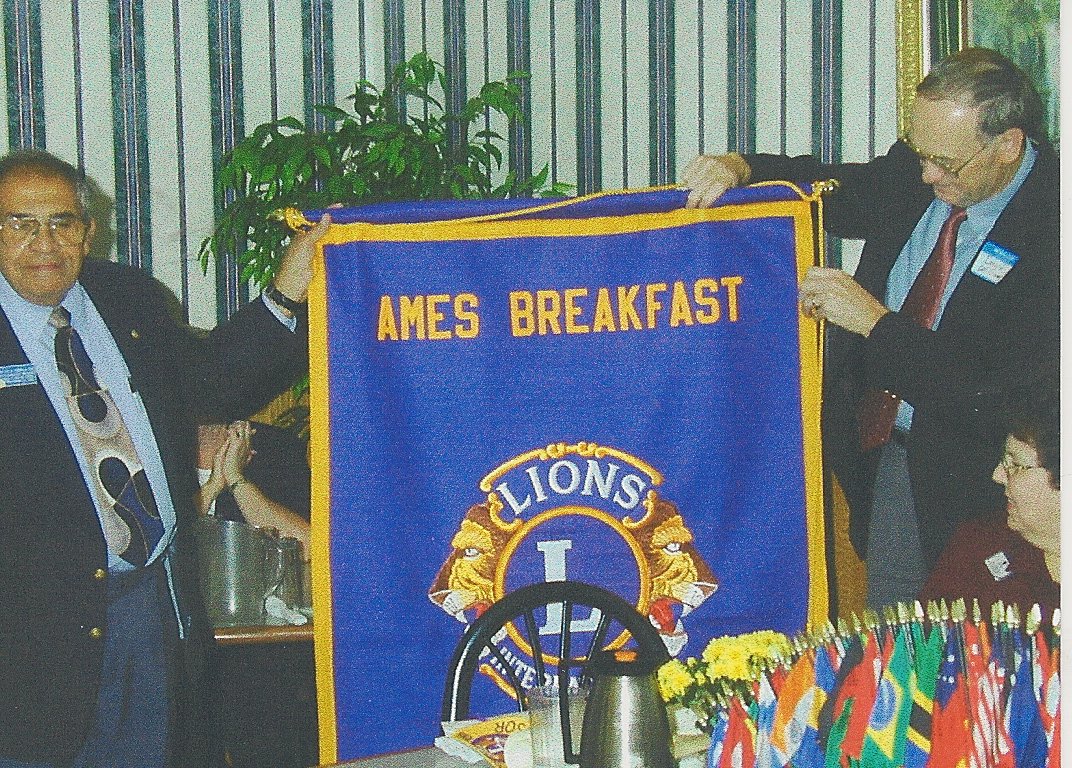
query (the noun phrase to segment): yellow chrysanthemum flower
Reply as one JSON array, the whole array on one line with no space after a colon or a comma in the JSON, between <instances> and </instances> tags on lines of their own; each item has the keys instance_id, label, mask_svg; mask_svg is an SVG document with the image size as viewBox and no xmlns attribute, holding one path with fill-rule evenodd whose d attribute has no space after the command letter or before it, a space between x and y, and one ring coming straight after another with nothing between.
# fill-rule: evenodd
<instances>
[{"instance_id":1,"label":"yellow chrysanthemum flower","mask_svg":"<svg viewBox=\"0 0 1072 768\"><path fill-rule=\"evenodd\" d=\"M672 659L658 670L658 681L663 701L670 701L684 696L694 681L682 662Z\"/></svg>"},{"instance_id":2,"label":"yellow chrysanthemum flower","mask_svg":"<svg viewBox=\"0 0 1072 768\"><path fill-rule=\"evenodd\" d=\"M713 701L718 697L739 693L748 682L758 680L761 669L777 661L792 657L792 648L787 636L777 632L765 630L735 636L723 636L710 641L698 659L691 657L683 661L672 660L659 669L658 678L662 698L667 702L676 701L695 708L702 717L709 717Z\"/></svg>"},{"instance_id":3,"label":"yellow chrysanthemum flower","mask_svg":"<svg viewBox=\"0 0 1072 768\"><path fill-rule=\"evenodd\" d=\"M764 662L789 657L791 653L791 645L784 634L768 630L763 630L738 636L723 636L712 640L703 651L702 658L707 666L707 674L713 678L726 678L734 680L753 680Z\"/></svg>"}]
</instances>

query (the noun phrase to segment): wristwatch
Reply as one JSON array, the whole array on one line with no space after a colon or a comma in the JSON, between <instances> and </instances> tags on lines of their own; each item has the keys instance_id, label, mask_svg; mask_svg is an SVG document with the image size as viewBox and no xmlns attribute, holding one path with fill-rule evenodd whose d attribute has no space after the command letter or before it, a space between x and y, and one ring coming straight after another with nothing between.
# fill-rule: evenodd
<instances>
[{"instance_id":1,"label":"wristwatch","mask_svg":"<svg viewBox=\"0 0 1072 768\"><path fill-rule=\"evenodd\" d=\"M277 288L274 283L270 283L265 290L265 294L268 299L290 313L296 315L304 308L305 302L296 301L288 297Z\"/></svg>"}]
</instances>

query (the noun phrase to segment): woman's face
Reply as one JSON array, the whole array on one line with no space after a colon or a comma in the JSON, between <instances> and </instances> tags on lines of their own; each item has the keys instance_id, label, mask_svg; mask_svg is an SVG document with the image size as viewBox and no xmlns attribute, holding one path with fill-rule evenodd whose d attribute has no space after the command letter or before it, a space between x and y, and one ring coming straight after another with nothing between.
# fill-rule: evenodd
<instances>
[{"instance_id":1,"label":"woman's face","mask_svg":"<svg viewBox=\"0 0 1072 768\"><path fill-rule=\"evenodd\" d=\"M1027 541L1045 551L1057 551L1060 544L1060 491L1052 486L1050 472L1039 465L1039 457L1035 447L1010 435L1006 439L1004 457L994 470L993 479L1005 487L1009 527L1023 536Z\"/></svg>"}]
</instances>

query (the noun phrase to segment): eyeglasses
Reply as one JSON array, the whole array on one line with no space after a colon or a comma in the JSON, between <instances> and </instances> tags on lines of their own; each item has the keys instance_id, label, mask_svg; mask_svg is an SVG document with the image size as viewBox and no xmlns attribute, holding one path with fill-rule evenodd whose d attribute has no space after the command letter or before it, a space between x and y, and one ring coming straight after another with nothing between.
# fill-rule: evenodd
<instances>
[{"instance_id":1,"label":"eyeglasses","mask_svg":"<svg viewBox=\"0 0 1072 768\"><path fill-rule=\"evenodd\" d=\"M46 227L57 243L63 246L72 246L81 244L87 232L87 219L72 214L65 213L51 216L45 222L32 216L10 215L0 221L0 242L7 248L20 248L26 246L40 235L42 227Z\"/></svg>"},{"instance_id":2,"label":"eyeglasses","mask_svg":"<svg viewBox=\"0 0 1072 768\"><path fill-rule=\"evenodd\" d=\"M1008 477L1012 477L1022 472L1041 467L1038 465L1034 465L1022 464L1018 462L1007 452L1002 457L1000 464Z\"/></svg>"},{"instance_id":3,"label":"eyeglasses","mask_svg":"<svg viewBox=\"0 0 1072 768\"><path fill-rule=\"evenodd\" d=\"M991 144L993 140L988 141L970 157L962 162L955 159L924 153L916 146L906 134L901 140L918 158L921 164L930 163L945 173L955 178L969 165L981 155Z\"/></svg>"}]
</instances>

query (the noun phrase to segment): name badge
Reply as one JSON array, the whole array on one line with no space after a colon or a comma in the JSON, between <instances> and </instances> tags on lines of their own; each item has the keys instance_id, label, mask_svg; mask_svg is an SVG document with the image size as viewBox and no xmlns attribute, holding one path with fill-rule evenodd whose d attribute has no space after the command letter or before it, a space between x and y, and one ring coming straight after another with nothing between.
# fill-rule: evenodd
<instances>
[{"instance_id":1,"label":"name badge","mask_svg":"<svg viewBox=\"0 0 1072 768\"><path fill-rule=\"evenodd\" d=\"M1019 256L1011 251L987 239L971 266L971 273L992 284L998 284L1019 260Z\"/></svg>"},{"instance_id":2,"label":"name badge","mask_svg":"<svg viewBox=\"0 0 1072 768\"><path fill-rule=\"evenodd\" d=\"M28 364L0 366L0 388L15 386L23 386L37 384L38 378L32 364Z\"/></svg>"},{"instance_id":3,"label":"name badge","mask_svg":"<svg viewBox=\"0 0 1072 768\"><path fill-rule=\"evenodd\" d=\"M998 551L983 560L995 581L1001 581L1012 575L1009 570L1010 562L1003 551Z\"/></svg>"}]
</instances>

